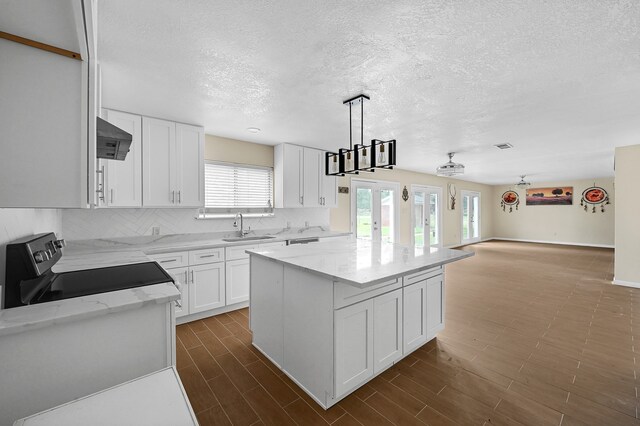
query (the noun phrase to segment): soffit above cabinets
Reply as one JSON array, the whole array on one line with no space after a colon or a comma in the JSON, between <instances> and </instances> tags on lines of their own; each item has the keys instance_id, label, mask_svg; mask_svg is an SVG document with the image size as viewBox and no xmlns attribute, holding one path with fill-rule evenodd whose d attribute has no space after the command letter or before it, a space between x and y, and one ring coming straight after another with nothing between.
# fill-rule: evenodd
<instances>
[{"instance_id":1,"label":"soffit above cabinets","mask_svg":"<svg viewBox=\"0 0 640 426\"><path fill-rule=\"evenodd\" d=\"M74 52L82 52L79 40L76 23L74 19L74 7L81 7L81 0L3 0L1 5L2 13L0 13L0 30L4 32L64 49Z\"/></svg>"}]
</instances>

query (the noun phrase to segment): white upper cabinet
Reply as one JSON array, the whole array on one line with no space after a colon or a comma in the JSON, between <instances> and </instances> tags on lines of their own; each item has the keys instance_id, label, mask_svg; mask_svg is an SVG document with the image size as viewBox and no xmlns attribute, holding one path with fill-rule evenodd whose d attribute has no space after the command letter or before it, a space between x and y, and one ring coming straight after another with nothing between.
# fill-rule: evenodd
<instances>
[{"instance_id":1,"label":"white upper cabinet","mask_svg":"<svg viewBox=\"0 0 640 426\"><path fill-rule=\"evenodd\" d=\"M320 151L318 155L319 167L319 192L320 204L324 207L333 208L337 208L337 178L334 176L327 176L325 173L325 151Z\"/></svg>"},{"instance_id":2,"label":"white upper cabinet","mask_svg":"<svg viewBox=\"0 0 640 426\"><path fill-rule=\"evenodd\" d=\"M153 118L142 117L143 129L142 141L143 153L143 181L142 190L144 207L202 207L204 203L204 162L203 158L204 140L204 131L202 127L182 124Z\"/></svg>"},{"instance_id":3,"label":"white upper cabinet","mask_svg":"<svg viewBox=\"0 0 640 426\"><path fill-rule=\"evenodd\" d=\"M322 151L304 147L303 150L304 165L303 163L303 187L304 207L317 207L321 206L320 184L321 178L318 158Z\"/></svg>"},{"instance_id":4,"label":"white upper cabinet","mask_svg":"<svg viewBox=\"0 0 640 426\"><path fill-rule=\"evenodd\" d=\"M176 145L175 122L143 117L143 178L144 182L143 189L143 206L148 207L160 207L175 206L177 201L176 186Z\"/></svg>"},{"instance_id":5,"label":"white upper cabinet","mask_svg":"<svg viewBox=\"0 0 640 426\"><path fill-rule=\"evenodd\" d=\"M274 152L275 193L275 207L280 208L303 207L303 195L304 191L303 184L304 178L303 174L304 156L303 147L287 144L276 145Z\"/></svg>"},{"instance_id":6,"label":"white upper cabinet","mask_svg":"<svg viewBox=\"0 0 640 426\"><path fill-rule=\"evenodd\" d=\"M124 161L108 160L100 160L100 166L104 174L104 192L100 202L100 206L115 207L142 207L142 116L105 109L102 115L105 120L132 135L132 142L128 153Z\"/></svg>"},{"instance_id":7,"label":"white upper cabinet","mask_svg":"<svg viewBox=\"0 0 640 426\"><path fill-rule=\"evenodd\" d=\"M326 177L324 171L324 151L290 144L276 145L274 152L275 194L275 208L309 207L335 207L337 203L337 190L335 177Z\"/></svg>"},{"instance_id":8,"label":"white upper cabinet","mask_svg":"<svg viewBox=\"0 0 640 426\"><path fill-rule=\"evenodd\" d=\"M201 127L176 123L175 127L176 133L176 183L177 197L176 202L179 207L200 207L204 206L204 160L203 155L204 149L204 129Z\"/></svg>"}]
</instances>

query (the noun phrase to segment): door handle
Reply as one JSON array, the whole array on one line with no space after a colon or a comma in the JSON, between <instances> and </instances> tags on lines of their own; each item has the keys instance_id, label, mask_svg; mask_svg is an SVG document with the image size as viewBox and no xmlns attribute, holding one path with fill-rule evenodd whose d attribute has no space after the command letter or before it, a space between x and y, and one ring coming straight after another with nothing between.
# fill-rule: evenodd
<instances>
[{"instance_id":1,"label":"door handle","mask_svg":"<svg viewBox=\"0 0 640 426\"><path fill-rule=\"evenodd\" d=\"M174 204L175 204L175 191L171 191L171 203Z\"/></svg>"},{"instance_id":2,"label":"door handle","mask_svg":"<svg viewBox=\"0 0 640 426\"><path fill-rule=\"evenodd\" d=\"M194 282L194 271L192 270L190 271L191 277L191 284L195 283Z\"/></svg>"},{"instance_id":3,"label":"door handle","mask_svg":"<svg viewBox=\"0 0 640 426\"><path fill-rule=\"evenodd\" d=\"M179 190L178 193L178 204L181 204L181 190Z\"/></svg>"},{"instance_id":4,"label":"door handle","mask_svg":"<svg viewBox=\"0 0 640 426\"><path fill-rule=\"evenodd\" d=\"M112 189L114 188L110 189L110 203L113 204L114 202L114 189Z\"/></svg>"}]
</instances>

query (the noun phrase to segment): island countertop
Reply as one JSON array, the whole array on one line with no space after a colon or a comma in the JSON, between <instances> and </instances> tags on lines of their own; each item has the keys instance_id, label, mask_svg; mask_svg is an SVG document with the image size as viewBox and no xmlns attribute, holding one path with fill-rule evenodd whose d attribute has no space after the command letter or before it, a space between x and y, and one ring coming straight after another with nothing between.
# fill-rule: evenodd
<instances>
[{"instance_id":1,"label":"island countertop","mask_svg":"<svg viewBox=\"0 0 640 426\"><path fill-rule=\"evenodd\" d=\"M432 248L420 249L402 245L368 241L353 238L347 241L324 242L305 245L299 245L259 250L247 250L247 253L295 267L361 288L365 288L383 281L410 273L432 268L473 256L474 252L442 248Z\"/></svg>"}]
</instances>

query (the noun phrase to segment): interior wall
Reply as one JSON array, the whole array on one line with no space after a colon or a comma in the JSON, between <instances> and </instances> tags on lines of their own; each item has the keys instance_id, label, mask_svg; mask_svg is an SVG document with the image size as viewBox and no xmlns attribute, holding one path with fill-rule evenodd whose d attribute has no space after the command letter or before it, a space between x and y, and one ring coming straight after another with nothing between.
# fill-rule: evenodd
<instances>
[{"instance_id":1,"label":"interior wall","mask_svg":"<svg viewBox=\"0 0 640 426\"><path fill-rule=\"evenodd\" d=\"M526 206L526 191L517 189L512 185L495 186L493 195L490 201L494 218L494 238L500 238L542 242L561 243L612 247L614 243L614 223L616 210L613 178L598 178L596 179L533 183L532 188L573 186L573 205L550 205ZM593 186L594 182L608 192L610 199L610 204L605 206L605 213L600 212L600 207L596 206L596 213L592 213L592 206L586 213L580 203L582 192L587 188ZM520 198L520 206L509 213L508 206L504 212L500 206L502 194L508 190L515 190Z\"/></svg>"},{"instance_id":2,"label":"interior wall","mask_svg":"<svg viewBox=\"0 0 640 426\"><path fill-rule=\"evenodd\" d=\"M274 147L269 145L264 145L243 141L206 134L205 137L205 147L204 154L205 160L226 162L253 165L267 167L274 167Z\"/></svg>"},{"instance_id":3,"label":"interior wall","mask_svg":"<svg viewBox=\"0 0 640 426\"><path fill-rule=\"evenodd\" d=\"M62 227L60 210L52 209L8 209L0 209L0 223L2 226L0 229L0 285L4 285L6 265L6 245L12 241L20 238L34 234L48 232L54 232L60 237Z\"/></svg>"},{"instance_id":4,"label":"interior wall","mask_svg":"<svg viewBox=\"0 0 640 426\"><path fill-rule=\"evenodd\" d=\"M412 184L440 187L443 193L443 224L442 237L444 246L454 246L460 244L462 231L461 192L465 190L481 192L481 239L493 238L493 210L490 202L493 193L492 186L454 179L440 177L433 175L397 169L391 170L377 170L372 174L364 173L356 177L395 182L399 183L401 192L405 185L410 192ZM351 193L348 194L338 194L338 208L331 209L330 220L331 230L351 232ZM400 244L411 244L412 221L411 214L411 198L406 202L400 198L400 210L399 214L400 230ZM456 188L457 198L457 205L455 210L448 210L446 206L448 182L454 184ZM338 185L351 187L351 176L346 176L338 179Z\"/></svg>"},{"instance_id":5,"label":"interior wall","mask_svg":"<svg viewBox=\"0 0 640 426\"><path fill-rule=\"evenodd\" d=\"M614 283L632 285L640 287L640 227L638 223L638 219L640 212L640 145L635 145L624 147L616 148L615 155L616 208L615 215L615 276Z\"/></svg>"}]
</instances>

